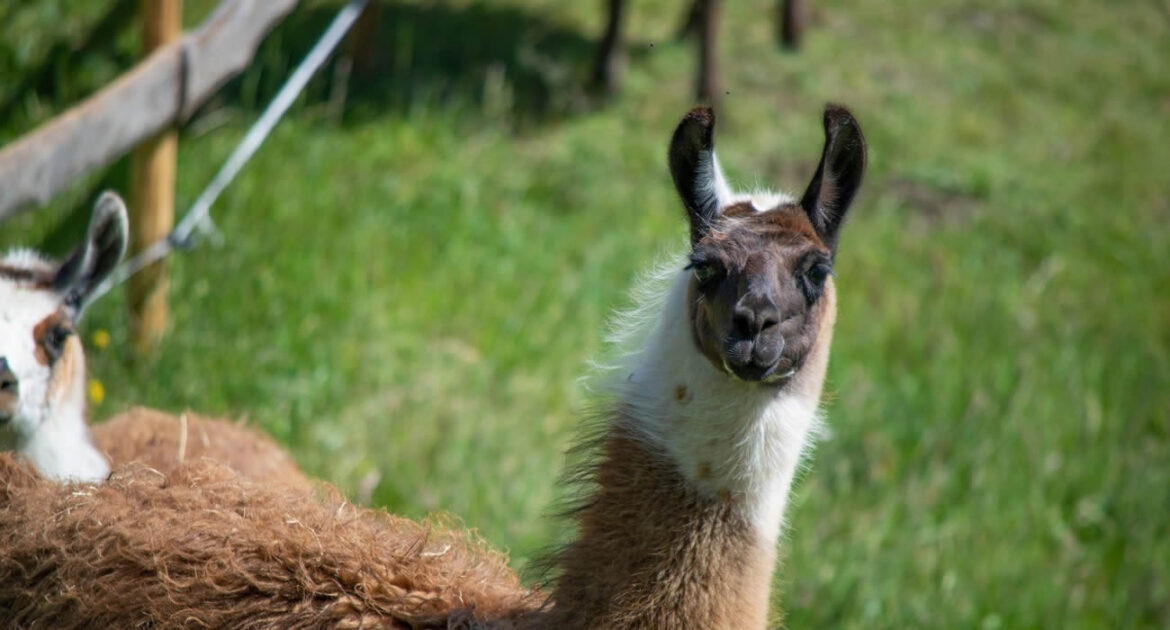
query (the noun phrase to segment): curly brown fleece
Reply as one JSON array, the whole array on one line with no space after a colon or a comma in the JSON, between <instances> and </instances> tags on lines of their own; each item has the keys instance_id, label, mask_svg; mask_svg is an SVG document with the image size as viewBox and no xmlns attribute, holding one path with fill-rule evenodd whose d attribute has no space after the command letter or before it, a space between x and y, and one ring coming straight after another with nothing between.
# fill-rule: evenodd
<instances>
[{"instance_id":1,"label":"curly brown fleece","mask_svg":"<svg viewBox=\"0 0 1170 630\"><path fill-rule=\"evenodd\" d=\"M0 628L193 628L380 629L475 628L488 621L495 628L539 606L542 596L522 588L502 555L488 551L478 538L440 523L419 523L347 504L335 491L321 497L286 487L252 483L211 459L183 463L167 476L137 463L115 470L108 483L64 485L41 478L28 464L0 453Z\"/></svg>"},{"instance_id":2,"label":"curly brown fleece","mask_svg":"<svg viewBox=\"0 0 1170 630\"><path fill-rule=\"evenodd\" d=\"M307 491L313 486L286 450L261 431L230 421L205 417L186 412L177 417L167 413L143 407L134 407L92 427L95 443L114 468L130 462L140 462L163 473L171 473L183 462L209 458L225 463L243 477L257 482L279 483Z\"/></svg>"}]
</instances>

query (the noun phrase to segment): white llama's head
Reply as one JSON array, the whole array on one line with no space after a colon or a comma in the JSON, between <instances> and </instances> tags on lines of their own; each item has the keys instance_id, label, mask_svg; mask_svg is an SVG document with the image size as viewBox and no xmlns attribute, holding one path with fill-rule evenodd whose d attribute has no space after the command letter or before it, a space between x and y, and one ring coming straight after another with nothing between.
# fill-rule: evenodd
<instances>
[{"instance_id":1,"label":"white llama's head","mask_svg":"<svg viewBox=\"0 0 1170 630\"><path fill-rule=\"evenodd\" d=\"M44 429L62 418L79 427L51 431L72 440L77 432L85 432L85 360L82 345L75 329L92 292L113 270L124 254L127 243L127 219L125 206L115 194L105 193L96 203L84 242L63 263L55 263L30 250L15 250L0 258L0 448L26 451ZM51 475L33 454L29 454L41 470ZM61 468L69 472L72 462L61 462Z\"/></svg>"},{"instance_id":2,"label":"white llama's head","mask_svg":"<svg viewBox=\"0 0 1170 630\"><path fill-rule=\"evenodd\" d=\"M675 131L669 151L670 170L690 220L692 250L688 268L693 271L688 292L689 316L695 345L716 368L739 380L782 386L799 371L818 341L822 318L831 317L830 281L839 228L861 182L866 160L865 142L858 123L845 108L829 105L824 112L825 143L820 163L801 200L774 194L736 195L729 190L714 153L714 113L705 107L690 111Z\"/></svg>"}]
</instances>

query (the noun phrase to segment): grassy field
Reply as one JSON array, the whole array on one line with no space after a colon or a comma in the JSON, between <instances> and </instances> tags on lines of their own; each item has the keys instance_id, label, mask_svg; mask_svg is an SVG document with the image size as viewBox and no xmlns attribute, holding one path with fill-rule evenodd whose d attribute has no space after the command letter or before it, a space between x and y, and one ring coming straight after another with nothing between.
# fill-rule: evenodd
<instances>
[{"instance_id":1,"label":"grassy field","mask_svg":"<svg viewBox=\"0 0 1170 630\"><path fill-rule=\"evenodd\" d=\"M775 592L776 625L797 628L1164 628L1170 626L1170 78L1170 8L1157 0L1104 3L1082 0L816 1L804 52L784 55L773 45L769 1L726 2L720 155L736 183L803 189L820 148L819 107L830 99L853 107L871 145L871 170L842 241L838 265L841 305L828 391L832 438L822 443L797 488ZM134 404L248 417L286 442L306 469L352 493L364 487L372 503L413 516L448 510L510 552L518 569L563 526L543 516L584 395L576 380L602 348L607 312L620 307L637 272L683 243L685 227L665 169L665 142L690 102L693 49L671 39L685 1L632 2L631 57L625 93L611 103L591 103L580 87L601 17L595 2L387 2L376 79L354 81L343 116L328 107L329 76L319 79L214 209L228 244L174 259L173 329L156 359L136 362L128 356L125 299L119 290L94 308L85 328L112 334L110 348L91 351L91 370L109 394L93 411L101 419ZM333 3L308 3L268 40L253 67L183 133L178 203L190 204L330 14ZM11 86L56 41L93 20L96 2L59 20L65 2L45 0L33 8L5 4L0 83ZM58 93L23 96L0 128L0 141L14 137L125 67L136 44L132 31L58 72ZM125 187L124 165L79 184L49 208L3 224L0 245L42 243L57 252L77 236L95 186ZM187 21L196 23L211 2L191 1Z\"/></svg>"}]
</instances>

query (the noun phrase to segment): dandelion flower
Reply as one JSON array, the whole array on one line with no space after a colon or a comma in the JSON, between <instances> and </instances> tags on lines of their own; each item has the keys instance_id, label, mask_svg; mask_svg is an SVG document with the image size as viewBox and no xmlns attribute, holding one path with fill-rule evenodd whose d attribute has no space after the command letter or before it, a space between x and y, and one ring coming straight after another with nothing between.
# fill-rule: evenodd
<instances>
[{"instance_id":1,"label":"dandelion flower","mask_svg":"<svg viewBox=\"0 0 1170 630\"><path fill-rule=\"evenodd\" d=\"M94 347L100 350L103 350L109 346L111 338L110 337L110 333L105 329L99 329L94 332L92 339Z\"/></svg>"},{"instance_id":2,"label":"dandelion flower","mask_svg":"<svg viewBox=\"0 0 1170 630\"><path fill-rule=\"evenodd\" d=\"M106 392L104 386L99 380L91 379L89 382L88 391L91 401L95 404L101 404L104 400Z\"/></svg>"}]
</instances>

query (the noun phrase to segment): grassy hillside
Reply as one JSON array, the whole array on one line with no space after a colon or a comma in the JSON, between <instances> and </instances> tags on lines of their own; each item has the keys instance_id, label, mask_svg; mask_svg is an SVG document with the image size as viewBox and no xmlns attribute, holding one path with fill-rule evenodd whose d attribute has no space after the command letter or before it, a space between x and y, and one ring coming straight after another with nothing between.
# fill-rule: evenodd
<instances>
[{"instance_id":1,"label":"grassy hillside","mask_svg":"<svg viewBox=\"0 0 1170 630\"><path fill-rule=\"evenodd\" d=\"M871 171L843 236L838 263L840 304L827 411L833 431L798 484L775 594L777 624L798 628L1153 628L1170 626L1170 72L1170 11L1159 1L815 1L804 52L783 55L772 41L771 1L726 2L720 156L737 184L803 189L820 148L819 110L826 100L851 105L871 145ZM635 273L684 242L685 227L665 169L664 149L677 118L690 106L693 49L671 39L685 1L633 1L627 90L613 103L592 103L580 88L601 18L596 4L533 0L386 3L374 79L354 79L343 116L328 108L329 76L319 80L214 208L228 244L174 259L173 329L157 359L135 363L128 355L124 296L119 290L94 308L85 327L113 337L106 350L91 349L91 371L108 392L94 413L102 418L134 404L248 417L286 442L308 470L393 511L419 516L438 509L455 513L511 554L518 569L563 526L542 516L584 396L576 381L602 347L607 312L622 305ZM256 65L184 133L180 151L179 204L190 204L337 5L317 2L301 9L263 46ZM11 139L118 71L136 45L133 32L60 71L61 96L26 96L0 131ZM94 185L125 186L122 167L79 184L50 208L3 224L0 245L42 243L57 250L78 233ZM0 6L10 50L29 49L0 59L0 82L10 84L73 23L52 17L64 3L45 0L36 7ZM212 2L189 2L192 25Z\"/></svg>"}]
</instances>

